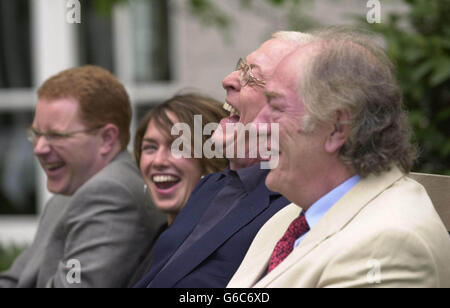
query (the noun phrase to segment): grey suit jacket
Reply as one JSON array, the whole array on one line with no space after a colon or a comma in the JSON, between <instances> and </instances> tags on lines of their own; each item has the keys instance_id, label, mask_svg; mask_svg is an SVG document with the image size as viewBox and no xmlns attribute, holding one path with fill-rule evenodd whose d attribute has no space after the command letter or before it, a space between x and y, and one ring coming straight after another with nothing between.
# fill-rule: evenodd
<instances>
[{"instance_id":1,"label":"grey suit jacket","mask_svg":"<svg viewBox=\"0 0 450 308\"><path fill-rule=\"evenodd\" d=\"M41 219L36 236L31 246L18 257L10 270L0 275L0 287L125 287L136 269L144 258L155 240L157 231L166 221L166 217L157 211L152 204L138 170L128 153L122 152L106 167L79 188L72 197L54 196L48 203Z\"/></svg>"}]
</instances>

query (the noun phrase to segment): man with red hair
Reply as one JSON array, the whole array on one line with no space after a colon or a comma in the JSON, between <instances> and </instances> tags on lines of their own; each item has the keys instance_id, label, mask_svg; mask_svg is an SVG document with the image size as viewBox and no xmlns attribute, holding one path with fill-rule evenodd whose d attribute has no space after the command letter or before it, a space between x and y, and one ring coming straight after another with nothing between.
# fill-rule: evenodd
<instances>
[{"instance_id":1,"label":"man with red hair","mask_svg":"<svg viewBox=\"0 0 450 308\"><path fill-rule=\"evenodd\" d=\"M136 167L126 150L130 137L131 107L128 95L122 84L107 70L94 66L85 66L64 71L48 79L39 90L34 120L27 134L34 147L34 152L47 176L47 189L56 195L47 203L34 242L16 261L10 271L0 275L0 287L124 287L143 258L164 221L164 217L154 209L148 195L144 190L144 184Z\"/></svg>"}]
</instances>

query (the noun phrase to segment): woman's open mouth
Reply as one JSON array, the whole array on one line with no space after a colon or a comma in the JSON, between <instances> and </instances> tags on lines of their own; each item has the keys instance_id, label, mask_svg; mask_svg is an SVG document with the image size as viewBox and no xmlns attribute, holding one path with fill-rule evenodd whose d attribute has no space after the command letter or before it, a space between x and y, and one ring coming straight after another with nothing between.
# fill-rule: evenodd
<instances>
[{"instance_id":1,"label":"woman's open mouth","mask_svg":"<svg viewBox=\"0 0 450 308\"><path fill-rule=\"evenodd\" d=\"M181 181L181 178L177 176L163 174L165 175L156 175L152 176L152 180L159 194L169 194L173 192L176 188L177 184Z\"/></svg>"}]
</instances>

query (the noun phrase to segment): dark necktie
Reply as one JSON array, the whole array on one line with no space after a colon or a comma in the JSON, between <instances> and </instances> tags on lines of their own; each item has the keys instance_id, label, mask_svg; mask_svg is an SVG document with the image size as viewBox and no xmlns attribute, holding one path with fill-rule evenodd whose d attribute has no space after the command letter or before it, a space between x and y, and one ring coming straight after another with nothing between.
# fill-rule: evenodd
<instances>
[{"instance_id":1,"label":"dark necktie","mask_svg":"<svg viewBox=\"0 0 450 308\"><path fill-rule=\"evenodd\" d=\"M304 234L310 230L309 226L306 220L304 213L303 213L293 221L283 236L278 242L271 256L267 273L271 271L277 266L292 252L295 241Z\"/></svg>"}]
</instances>

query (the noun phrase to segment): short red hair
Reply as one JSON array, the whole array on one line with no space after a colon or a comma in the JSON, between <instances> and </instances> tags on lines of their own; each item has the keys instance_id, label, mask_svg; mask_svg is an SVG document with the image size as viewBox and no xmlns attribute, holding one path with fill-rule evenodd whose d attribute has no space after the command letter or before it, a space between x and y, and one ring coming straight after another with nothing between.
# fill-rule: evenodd
<instances>
[{"instance_id":1,"label":"short red hair","mask_svg":"<svg viewBox=\"0 0 450 308\"><path fill-rule=\"evenodd\" d=\"M65 70L50 78L39 88L38 93L39 99L51 99L74 98L80 105L80 117L82 122L88 127L99 127L108 124L115 124L119 130L119 139L122 151L127 148L130 138L130 127L132 111L129 97L124 87L116 77L112 73L107 70L96 66L89 65Z\"/></svg>"}]
</instances>

